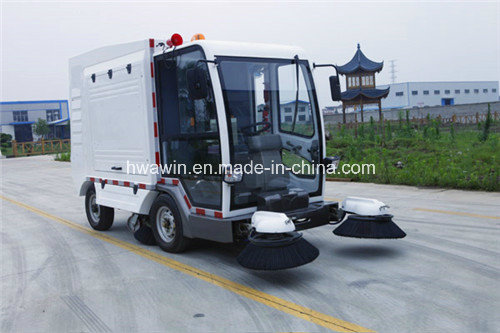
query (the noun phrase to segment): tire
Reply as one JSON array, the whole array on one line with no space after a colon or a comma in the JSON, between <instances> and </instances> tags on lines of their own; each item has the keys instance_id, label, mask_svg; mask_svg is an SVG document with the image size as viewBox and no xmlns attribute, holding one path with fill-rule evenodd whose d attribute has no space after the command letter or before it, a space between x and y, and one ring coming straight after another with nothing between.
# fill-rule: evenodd
<instances>
[{"instance_id":1,"label":"tire","mask_svg":"<svg viewBox=\"0 0 500 333\"><path fill-rule=\"evenodd\" d=\"M114 209L109 207L98 205L95 202L96 198L96 194L94 185L91 185L87 190L85 198L85 206L87 218L91 227L96 230L100 231L104 231L110 229L113 223L114 217Z\"/></svg>"},{"instance_id":2,"label":"tire","mask_svg":"<svg viewBox=\"0 0 500 333\"><path fill-rule=\"evenodd\" d=\"M173 253L179 253L184 251L188 246L191 240L183 236L182 220L177 206L174 200L170 195L162 194L154 202L150 210L149 219L150 225L157 243L162 250Z\"/></svg>"},{"instance_id":3,"label":"tire","mask_svg":"<svg viewBox=\"0 0 500 333\"><path fill-rule=\"evenodd\" d=\"M138 230L134 233L134 238L144 245L156 245L156 241L155 237L151 228L145 225L141 225Z\"/></svg>"}]
</instances>

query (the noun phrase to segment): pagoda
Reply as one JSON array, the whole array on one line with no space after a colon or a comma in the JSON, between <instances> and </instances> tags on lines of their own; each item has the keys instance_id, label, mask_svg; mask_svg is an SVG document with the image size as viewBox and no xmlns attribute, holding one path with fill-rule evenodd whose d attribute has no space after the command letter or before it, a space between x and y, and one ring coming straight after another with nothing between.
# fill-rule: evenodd
<instances>
[{"instance_id":1,"label":"pagoda","mask_svg":"<svg viewBox=\"0 0 500 333\"><path fill-rule=\"evenodd\" d=\"M343 114L343 122L346 123L346 115L345 111L347 107L360 108L361 118L361 122L364 122L363 110L363 106L369 104L378 104L379 114L379 120L382 122L381 99L387 97L390 88L382 89L376 89L375 74L381 71L383 67L383 62L375 62L367 58L360 49L360 44L358 43L356 52L353 58L347 63L341 66L337 66L337 70L338 74L346 76L346 91L342 92L341 95Z\"/></svg>"}]
</instances>

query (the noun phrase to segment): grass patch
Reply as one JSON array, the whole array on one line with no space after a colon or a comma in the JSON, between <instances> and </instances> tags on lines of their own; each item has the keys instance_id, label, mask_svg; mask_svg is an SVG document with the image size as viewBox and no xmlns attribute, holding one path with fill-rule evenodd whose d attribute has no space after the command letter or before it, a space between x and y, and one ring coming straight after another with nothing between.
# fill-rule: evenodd
<instances>
[{"instance_id":1,"label":"grass patch","mask_svg":"<svg viewBox=\"0 0 500 333\"><path fill-rule=\"evenodd\" d=\"M70 162L71 153L70 152L66 152L64 153L60 153L56 154L55 159L56 161L69 162Z\"/></svg>"},{"instance_id":2,"label":"grass patch","mask_svg":"<svg viewBox=\"0 0 500 333\"><path fill-rule=\"evenodd\" d=\"M354 129L347 130L343 128L335 133L327 145L327 155L341 155L341 165L345 163L374 164L377 172L373 175L349 174L336 174L335 177L350 178L357 181L387 184L400 184L418 186L433 186L451 188L493 191L499 191L500 167L500 124L492 120L488 123L476 125L441 125L438 120L429 121L427 125L417 125L401 121L389 123L383 136L377 124L372 123L359 126L356 135Z\"/></svg>"}]
</instances>

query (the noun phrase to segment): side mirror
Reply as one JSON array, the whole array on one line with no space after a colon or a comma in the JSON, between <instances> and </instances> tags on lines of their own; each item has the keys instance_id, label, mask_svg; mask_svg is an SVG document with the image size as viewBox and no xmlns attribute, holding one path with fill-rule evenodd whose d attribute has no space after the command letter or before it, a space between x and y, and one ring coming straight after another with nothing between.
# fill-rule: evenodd
<instances>
[{"instance_id":1,"label":"side mirror","mask_svg":"<svg viewBox=\"0 0 500 333\"><path fill-rule=\"evenodd\" d=\"M341 99L341 91L339 77L337 76L330 76L329 78L330 84L331 96L333 101L340 101Z\"/></svg>"},{"instance_id":2,"label":"side mirror","mask_svg":"<svg viewBox=\"0 0 500 333\"><path fill-rule=\"evenodd\" d=\"M197 100L206 98L208 94L208 83L206 70L201 66L196 66L195 68L187 70L186 72L188 87L189 94L192 99Z\"/></svg>"},{"instance_id":3,"label":"side mirror","mask_svg":"<svg viewBox=\"0 0 500 333\"><path fill-rule=\"evenodd\" d=\"M330 167L328 166L333 165L335 168L336 169L338 168L340 160L341 159L340 156L328 156L330 157L325 157L322 162L325 167Z\"/></svg>"},{"instance_id":4,"label":"side mirror","mask_svg":"<svg viewBox=\"0 0 500 333\"><path fill-rule=\"evenodd\" d=\"M239 170L233 169L232 165L224 168L224 174L223 181L228 184L231 185L241 182L243 178L243 175L242 170L237 169Z\"/></svg>"}]
</instances>

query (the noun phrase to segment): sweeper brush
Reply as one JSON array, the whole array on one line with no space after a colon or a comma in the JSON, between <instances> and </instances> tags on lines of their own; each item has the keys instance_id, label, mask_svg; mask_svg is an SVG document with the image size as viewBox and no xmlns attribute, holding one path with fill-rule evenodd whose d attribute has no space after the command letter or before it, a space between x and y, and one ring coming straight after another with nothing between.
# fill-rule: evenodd
<instances>
[{"instance_id":1,"label":"sweeper brush","mask_svg":"<svg viewBox=\"0 0 500 333\"><path fill-rule=\"evenodd\" d=\"M386 239L391 239L404 238L407 234L397 226L392 220L392 215L388 214L377 216L371 216L349 215L347 219L338 227L332 232L336 235L346 237L363 238Z\"/></svg>"},{"instance_id":2,"label":"sweeper brush","mask_svg":"<svg viewBox=\"0 0 500 333\"><path fill-rule=\"evenodd\" d=\"M157 243L152 230L147 224L146 218L144 216L140 216L136 214L132 214L127 221L127 227L133 234L135 239L141 243L147 245L155 245Z\"/></svg>"},{"instance_id":3,"label":"sweeper brush","mask_svg":"<svg viewBox=\"0 0 500 333\"><path fill-rule=\"evenodd\" d=\"M304 239L300 233L295 232L280 234L265 234L253 233L249 238L250 244L241 252L237 258L239 264L247 268L258 270L278 270L296 267L309 263L316 259L319 255L319 250Z\"/></svg>"},{"instance_id":4,"label":"sweeper brush","mask_svg":"<svg viewBox=\"0 0 500 333\"><path fill-rule=\"evenodd\" d=\"M253 214L251 221L252 229L248 238L249 243L242 251L237 258L238 263L247 268L258 270L278 270L296 267L309 263L316 259L319 254L319 250L304 239L301 233L296 232L294 223L288 218L286 214L266 211L258 211Z\"/></svg>"},{"instance_id":5,"label":"sweeper brush","mask_svg":"<svg viewBox=\"0 0 500 333\"><path fill-rule=\"evenodd\" d=\"M332 232L336 235L346 237L381 239L391 239L404 238L407 234L397 226L392 220L393 215L388 214L388 206L375 199L371 199L354 197L348 197L342 203L341 208L343 212L351 214L347 218L342 224Z\"/></svg>"}]
</instances>

